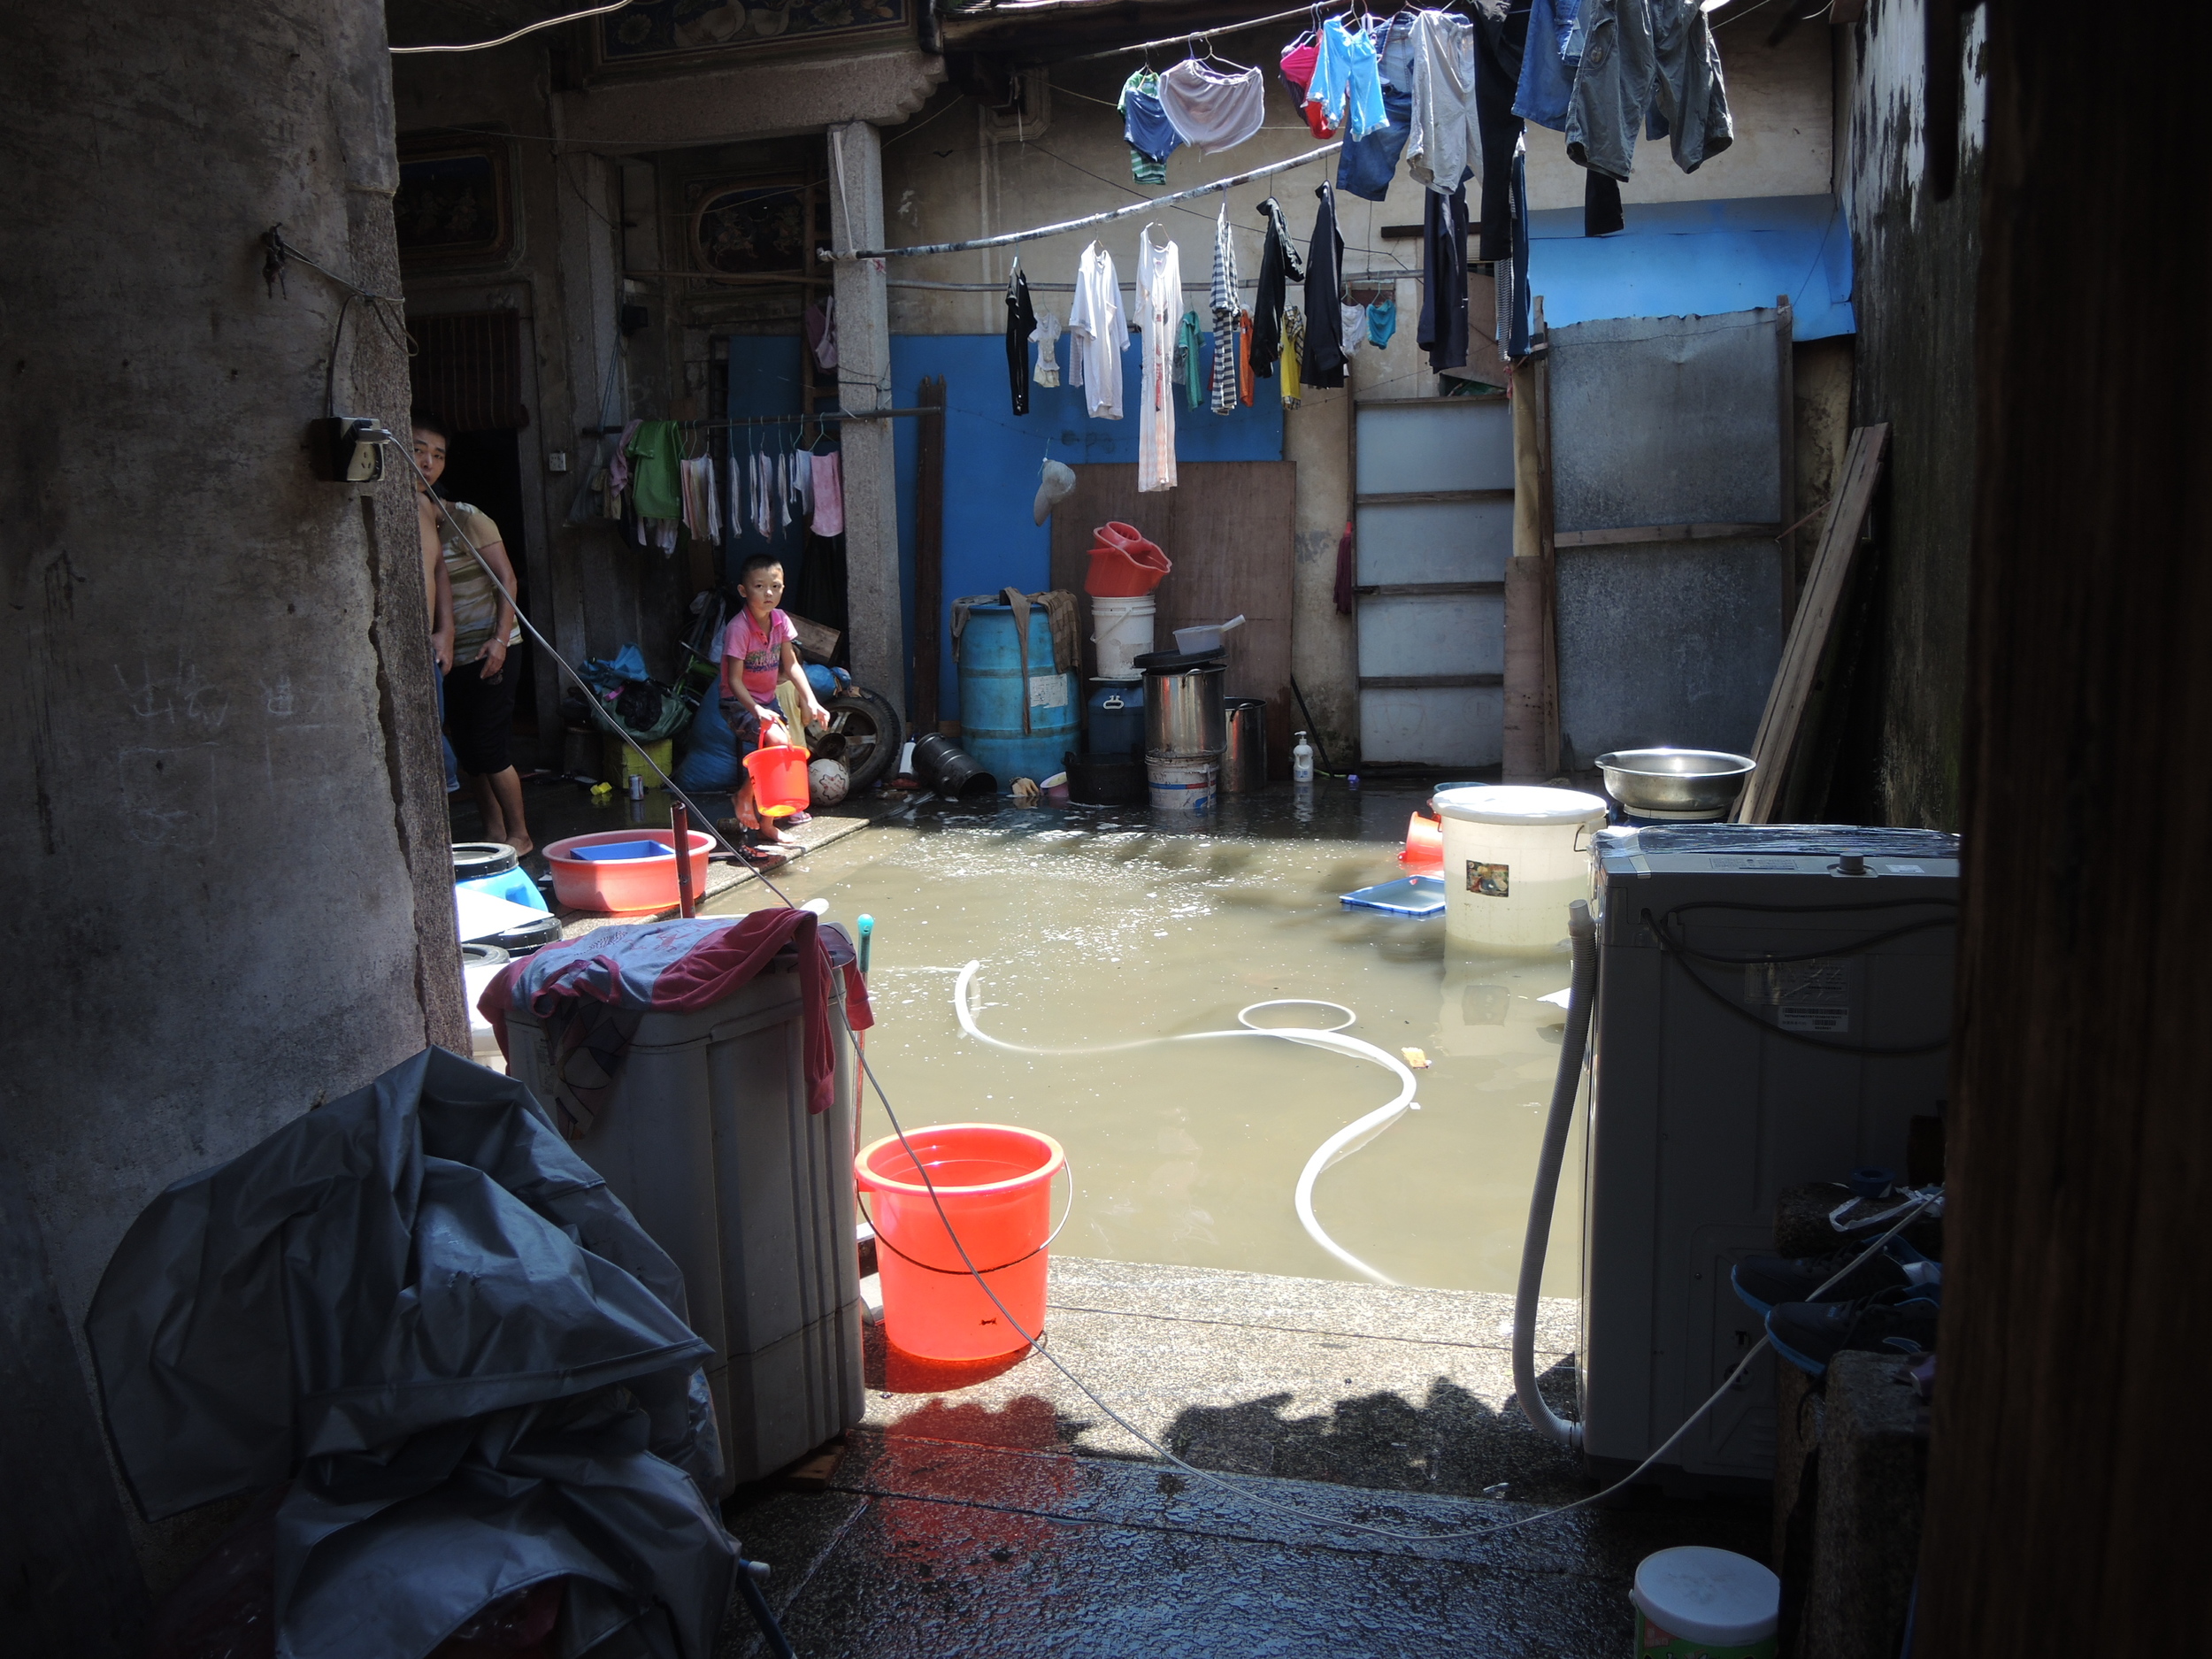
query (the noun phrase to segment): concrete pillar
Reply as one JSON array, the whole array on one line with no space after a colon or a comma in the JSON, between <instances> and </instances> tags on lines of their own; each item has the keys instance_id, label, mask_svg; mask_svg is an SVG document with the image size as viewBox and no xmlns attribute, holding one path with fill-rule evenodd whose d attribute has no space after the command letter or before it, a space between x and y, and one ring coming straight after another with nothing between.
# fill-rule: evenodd
<instances>
[{"instance_id":1,"label":"concrete pillar","mask_svg":"<svg viewBox=\"0 0 2212 1659\"><path fill-rule=\"evenodd\" d=\"M0 9L0 146L20 163L0 234L0 311L12 319L0 438L12 461L0 492L0 658L13 718L0 754L0 854L11 875L0 938L9 983L0 1089L0 1572L10 1652L138 1653L144 1610L207 1543L219 1514L140 1526L108 1472L75 1334L116 1242L150 1196L435 1041L465 1044L413 495L399 475L365 488L310 476L308 425L332 402L406 432L407 376L397 326L302 265L265 287L260 235L269 227L358 285L396 296L389 72L380 9L293 0L188 13L148 0Z\"/></svg>"},{"instance_id":2,"label":"concrete pillar","mask_svg":"<svg viewBox=\"0 0 2212 1659\"><path fill-rule=\"evenodd\" d=\"M892 420L846 421L841 429L851 670L857 680L884 695L905 713L908 657L903 626ZM886 262L841 260L833 266L841 402L847 411L894 407L900 402L890 382L890 349ZM828 127L833 247L841 256L857 248L884 246L880 139L874 126L856 120Z\"/></svg>"}]
</instances>

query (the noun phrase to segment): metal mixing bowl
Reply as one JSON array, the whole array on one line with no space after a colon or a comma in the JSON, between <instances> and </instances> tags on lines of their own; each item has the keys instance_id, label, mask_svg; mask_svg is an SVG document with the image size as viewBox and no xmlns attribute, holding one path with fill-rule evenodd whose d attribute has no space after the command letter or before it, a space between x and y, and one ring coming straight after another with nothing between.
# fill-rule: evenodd
<instances>
[{"instance_id":1,"label":"metal mixing bowl","mask_svg":"<svg viewBox=\"0 0 2212 1659\"><path fill-rule=\"evenodd\" d=\"M1630 811L1694 812L1725 809L1733 803L1757 764L1750 757L1724 752L1668 748L1609 752L1596 759L1609 793Z\"/></svg>"}]
</instances>

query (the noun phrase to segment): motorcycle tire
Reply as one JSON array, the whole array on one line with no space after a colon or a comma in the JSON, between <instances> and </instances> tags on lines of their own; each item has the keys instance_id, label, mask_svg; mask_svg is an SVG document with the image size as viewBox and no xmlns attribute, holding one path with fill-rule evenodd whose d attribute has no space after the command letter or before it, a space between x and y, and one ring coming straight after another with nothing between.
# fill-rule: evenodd
<instances>
[{"instance_id":1,"label":"motorcycle tire","mask_svg":"<svg viewBox=\"0 0 2212 1659\"><path fill-rule=\"evenodd\" d=\"M889 778L902 748L905 733L898 715L888 701L873 692L856 686L827 700L825 706L831 718L832 730L845 738L843 757L850 776L849 798Z\"/></svg>"}]
</instances>

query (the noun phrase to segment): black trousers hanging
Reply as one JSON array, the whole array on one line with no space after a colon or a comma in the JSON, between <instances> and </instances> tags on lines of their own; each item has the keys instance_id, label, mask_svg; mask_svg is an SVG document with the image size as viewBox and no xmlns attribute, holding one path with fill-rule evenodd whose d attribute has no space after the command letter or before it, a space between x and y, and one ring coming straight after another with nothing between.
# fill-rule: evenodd
<instances>
[{"instance_id":1,"label":"black trousers hanging","mask_svg":"<svg viewBox=\"0 0 2212 1659\"><path fill-rule=\"evenodd\" d=\"M1036 322L1026 278L1017 265L1010 275L1005 296L1007 320L1005 344L1009 365L1013 415L1021 416L1029 413L1030 400L1027 347Z\"/></svg>"},{"instance_id":2,"label":"black trousers hanging","mask_svg":"<svg viewBox=\"0 0 2212 1659\"><path fill-rule=\"evenodd\" d=\"M1448 196L1425 189L1423 234L1424 290L1417 341L1426 349L1431 368L1437 372L1466 366L1469 346L1468 247L1468 209L1463 184ZM1498 170L1510 178L1509 167Z\"/></svg>"}]
</instances>

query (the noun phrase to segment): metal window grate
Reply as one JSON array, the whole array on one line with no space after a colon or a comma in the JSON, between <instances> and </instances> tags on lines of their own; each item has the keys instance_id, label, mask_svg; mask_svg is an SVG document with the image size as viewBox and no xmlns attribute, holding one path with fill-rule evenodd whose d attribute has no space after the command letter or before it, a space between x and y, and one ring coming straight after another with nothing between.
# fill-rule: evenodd
<instances>
[{"instance_id":1,"label":"metal window grate","mask_svg":"<svg viewBox=\"0 0 2212 1659\"><path fill-rule=\"evenodd\" d=\"M457 432L526 428L530 419L521 397L522 333L519 315L512 311L497 311L409 319L408 326L419 348L411 365L412 402L442 416Z\"/></svg>"}]
</instances>

